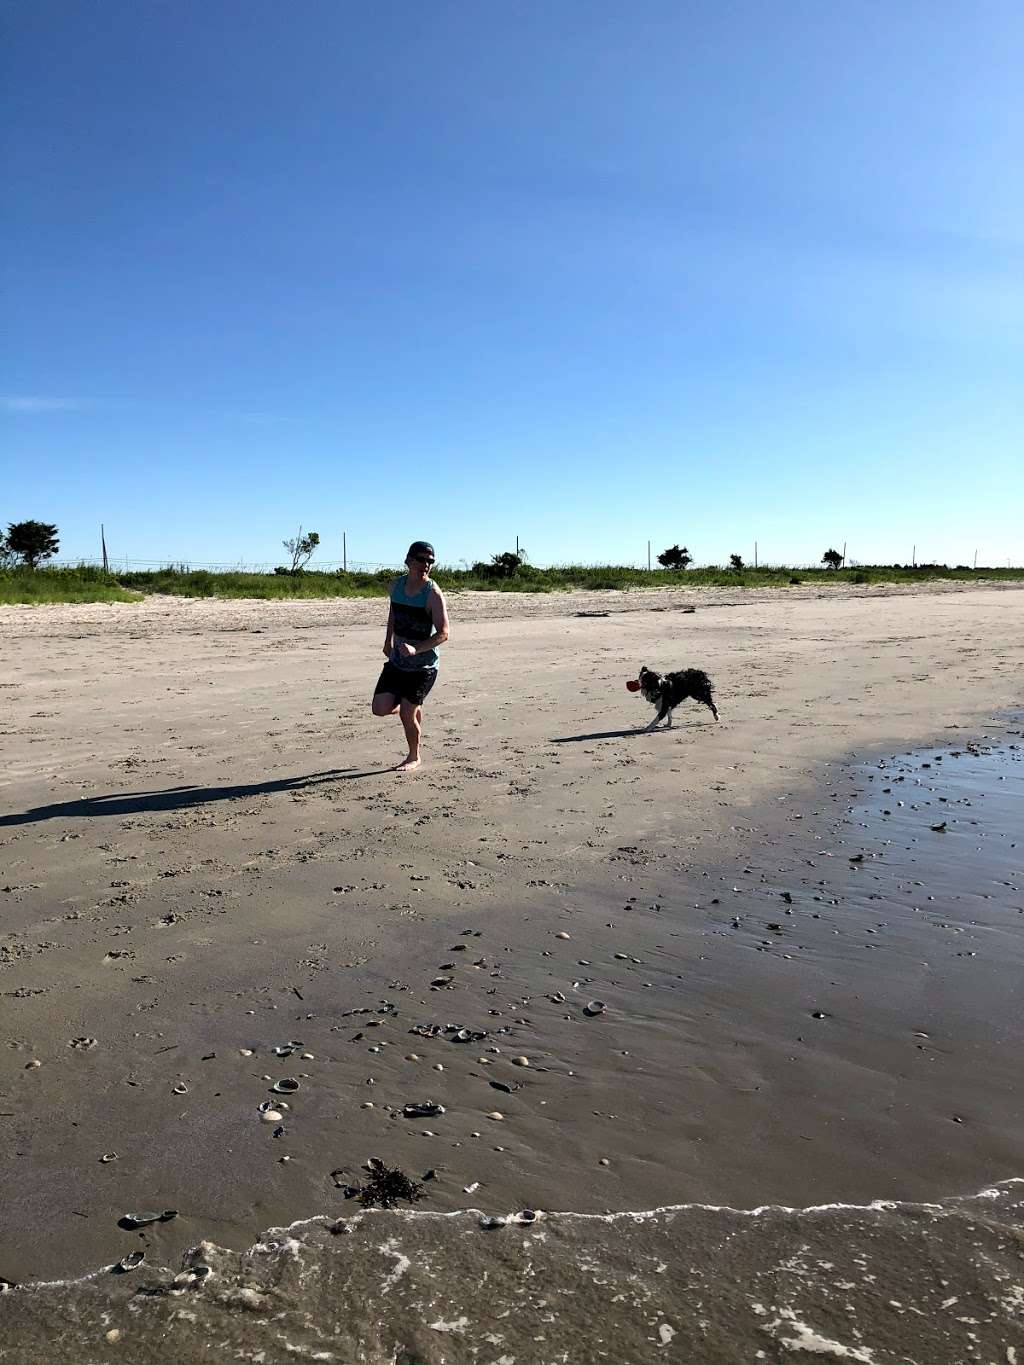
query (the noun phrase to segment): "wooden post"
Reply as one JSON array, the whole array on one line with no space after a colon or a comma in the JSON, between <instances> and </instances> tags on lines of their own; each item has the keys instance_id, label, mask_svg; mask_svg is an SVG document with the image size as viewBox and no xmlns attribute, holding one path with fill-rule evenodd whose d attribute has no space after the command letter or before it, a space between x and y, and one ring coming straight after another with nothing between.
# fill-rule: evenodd
<instances>
[{"instance_id":1,"label":"wooden post","mask_svg":"<svg viewBox=\"0 0 1024 1365\"><path fill-rule=\"evenodd\" d=\"M652 571L651 570L651 543L649 539L647 542L647 564L648 572Z\"/></svg>"},{"instance_id":2,"label":"wooden post","mask_svg":"<svg viewBox=\"0 0 1024 1365\"><path fill-rule=\"evenodd\" d=\"M977 558L978 552L975 548L974 557L974 564L973 566L975 571L977 568Z\"/></svg>"},{"instance_id":3,"label":"wooden post","mask_svg":"<svg viewBox=\"0 0 1024 1365\"><path fill-rule=\"evenodd\" d=\"M347 533L343 531L343 572L347 572Z\"/></svg>"},{"instance_id":4,"label":"wooden post","mask_svg":"<svg viewBox=\"0 0 1024 1365\"><path fill-rule=\"evenodd\" d=\"M845 569L846 565L847 543L848 542L844 541L844 546L842 554L842 567Z\"/></svg>"},{"instance_id":5,"label":"wooden post","mask_svg":"<svg viewBox=\"0 0 1024 1365\"><path fill-rule=\"evenodd\" d=\"M914 545L912 551L912 567L916 569L916 545Z\"/></svg>"},{"instance_id":6,"label":"wooden post","mask_svg":"<svg viewBox=\"0 0 1024 1365\"><path fill-rule=\"evenodd\" d=\"M103 569L105 573L109 573L108 553L105 541L105 532L103 524L101 522L101 535L102 559Z\"/></svg>"},{"instance_id":7,"label":"wooden post","mask_svg":"<svg viewBox=\"0 0 1024 1365\"><path fill-rule=\"evenodd\" d=\"M758 544L755 539L754 546L754 565L755 571L758 567Z\"/></svg>"}]
</instances>

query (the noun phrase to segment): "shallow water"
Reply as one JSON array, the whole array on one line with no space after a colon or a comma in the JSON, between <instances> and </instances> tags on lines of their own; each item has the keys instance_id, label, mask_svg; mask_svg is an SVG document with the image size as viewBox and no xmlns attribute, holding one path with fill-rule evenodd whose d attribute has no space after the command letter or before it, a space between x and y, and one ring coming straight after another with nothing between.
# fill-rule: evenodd
<instances>
[{"instance_id":1,"label":"shallow water","mask_svg":"<svg viewBox=\"0 0 1024 1365\"><path fill-rule=\"evenodd\" d=\"M598 1077L591 1032L571 1059L598 1093L617 1084L626 1127L598 1124L588 1147L574 1111L563 1146L539 1146L545 1132L526 1123L515 1159L455 1153L430 1202L450 1210L358 1214L341 1200L331 1215L265 1234L247 1253L205 1245L194 1255L214 1269L203 1282L179 1278L172 1247L151 1230L123 1238L117 1255L142 1246L149 1257L139 1272L11 1291L0 1302L6 1330L0 1357L14 1361L310 1360L388 1362L680 1361L784 1361L818 1357L873 1365L1024 1361L1024 1284L1019 1249L1024 1232L1024 1170L1019 1069L1022 1039L1024 747L1016 730L990 743L950 744L837 769L830 796L853 805L828 839L790 843L769 878L771 858L719 873L720 891L704 879L698 917L659 911L631 922L651 991L628 989L627 967L598 990L623 1015L648 999L647 1015L612 1024L624 1058ZM576 1208L609 1206L621 1191L661 1189L666 1206L644 1213L549 1213L533 1225L484 1230L467 1201L506 1215L513 1188L546 1205L556 1203L560 1162L590 1174ZM405 1164L423 1145L395 1125L394 1146L382 1154ZM472 1198L462 1193L462 1165L473 1159L484 1180ZM596 1143L612 1158L611 1184L595 1168ZM559 1075L534 1090L556 1104ZM752 1208L767 1199L822 1206ZM673 984L688 962L684 999ZM201 1211L188 1224L203 1236ZM647 1097L666 1092L661 1111Z\"/></svg>"}]
</instances>

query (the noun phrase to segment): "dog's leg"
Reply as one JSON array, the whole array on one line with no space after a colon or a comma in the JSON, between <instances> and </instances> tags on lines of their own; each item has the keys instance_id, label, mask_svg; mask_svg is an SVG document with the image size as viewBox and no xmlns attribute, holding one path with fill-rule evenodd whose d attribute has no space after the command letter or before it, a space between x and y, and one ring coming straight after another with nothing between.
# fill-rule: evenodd
<instances>
[{"instance_id":1,"label":"dog's leg","mask_svg":"<svg viewBox=\"0 0 1024 1365\"><path fill-rule=\"evenodd\" d=\"M666 714L670 716L670 710L664 704L650 724L645 728L645 732L653 731L661 720L665 718Z\"/></svg>"},{"instance_id":2,"label":"dog's leg","mask_svg":"<svg viewBox=\"0 0 1024 1365\"><path fill-rule=\"evenodd\" d=\"M672 728L672 720L673 712L670 707L667 714L667 728Z\"/></svg>"}]
</instances>

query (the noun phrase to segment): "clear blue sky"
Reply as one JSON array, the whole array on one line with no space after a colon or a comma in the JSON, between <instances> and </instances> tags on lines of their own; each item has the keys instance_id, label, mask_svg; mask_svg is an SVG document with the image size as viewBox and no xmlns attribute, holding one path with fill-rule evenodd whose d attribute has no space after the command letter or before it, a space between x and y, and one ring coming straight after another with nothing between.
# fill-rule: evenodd
<instances>
[{"instance_id":1,"label":"clear blue sky","mask_svg":"<svg viewBox=\"0 0 1024 1365\"><path fill-rule=\"evenodd\" d=\"M4 336L0 385L0 522L34 517L60 524L63 554L96 554L101 519L113 552L141 559L276 561L298 523L317 529L333 559L345 528L352 559L396 561L411 537L428 536L452 563L510 547L517 533L535 561L633 561L679 540L703 563L738 552L798 563L845 539L860 560L926 558L1024 562L1024 10L1018 0L575 0L374 0L2 0Z\"/></svg>"}]
</instances>

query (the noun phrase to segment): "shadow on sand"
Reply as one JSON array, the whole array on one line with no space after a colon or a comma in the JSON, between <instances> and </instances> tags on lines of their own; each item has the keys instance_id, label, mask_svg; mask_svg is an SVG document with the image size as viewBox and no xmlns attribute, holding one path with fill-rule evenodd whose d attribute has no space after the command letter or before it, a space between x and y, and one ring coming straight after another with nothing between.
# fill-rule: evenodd
<instances>
[{"instance_id":1,"label":"shadow on sand","mask_svg":"<svg viewBox=\"0 0 1024 1365\"><path fill-rule=\"evenodd\" d=\"M102 816L118 816L185 809L210 803L283 792L303 791L325 783L384 775L394 771L393 767L373 770L336 769L295 777L218 787L181 786L161 791L133 793L114 793L42 806L18 813L0 815L0 828L62 818L69 819Z\"/></svg>"},{"instance_id":2,"label":"shadow on sand","mask_svg":"<svg viewBox=\"0 0 1024 1365\"><path fill-rule=\"evenodd\" d=\"M656 731L651 731L645 725L638 728L596 732L560 737L552 737L549 742L558 744L571 743L640 736L645 734L660 733L668 728L660 725ZM672 730L679 730L687 728L692 728L700 722L685 722L673 724Z\"/></svg>"}]
</instances>

